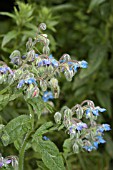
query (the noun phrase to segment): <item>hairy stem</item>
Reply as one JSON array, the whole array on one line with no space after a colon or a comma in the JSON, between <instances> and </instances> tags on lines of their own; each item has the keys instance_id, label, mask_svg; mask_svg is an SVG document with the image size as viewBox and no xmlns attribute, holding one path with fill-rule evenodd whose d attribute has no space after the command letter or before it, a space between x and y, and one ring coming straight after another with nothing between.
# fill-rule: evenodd
<instances>
[{"instance_id":1,"label":"hairy stem","mask_svg":"<svg viewBox=\"0 0 113 170\"><path fill-rule=\"evenodd\" d=\"M28 139L30 136L30 135L34 129L34 113L32 109L30 104L28 104L28 107L30 114L32 124L32 128L26 135L21 146L21 148L19 154L19 166L18 170L24 170L24 158L26 147L28 140Z\"/></svg>"},{"instance_id":2,"label":"hairy stem","mask_svg":"<svg viewBox=\"0 0 113 170\"><path fill-rule=\"evenodd\" d=\"M24 170L24 156L27 143L27 140L31 133L31 131L27 133L22 144L19 154L19 166L18 170Z\"/></svg>"}]
</instances>

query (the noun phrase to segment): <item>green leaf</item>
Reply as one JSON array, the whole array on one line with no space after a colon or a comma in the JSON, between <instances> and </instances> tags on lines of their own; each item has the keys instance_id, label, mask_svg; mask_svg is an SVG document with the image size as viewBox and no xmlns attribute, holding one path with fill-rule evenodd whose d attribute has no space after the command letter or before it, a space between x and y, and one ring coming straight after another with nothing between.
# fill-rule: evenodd
<instances>
[{"instance_id":1,"label":"green leaf","mask_svg":"<svg viewBox=\"0 0 113 170\"><path fill-rule=\"evenodd\" d=\"M67 153L71 151L72 143L70 137L68 140L67 138L64 142L63 146L63 150L66 154Z\"/></svg>"},{"instance_id":2,"label":"green leaf","mask_svg":"<svg viewBox=\"0 0 113 170\"><path fill-rule=\"evenodd\" d=\"M0 12L0 15L3 15L8 16L14 19L16 19L15 15L11 13L7 12Z\"/></svg>"},{"instance_id":3,"label":"green leaf","mask_svg":"<svg viewBox=\"0 0 113 170\"><path fill-rule=\"evenodd\" d=\"M16 93L18 94L9 95L11 94L0 95L0 112L8 103L8 102L13 100L21 96L21 93Z\"/></svg>"},{"instance_id":4,"label":"green leaf","mask_svg":"<svg viewBox=\"0 0 113 170\"><path fill-rule=\"evenodd\" d=\"M48 169L44 164L42 161L37 161L38 169L36 170L48 170Z\"/></svg>"},{"instance_id":5,"label":"green leaf","mask_svg":"<svg viewBox=\"0 0 113 170\"><path fill-rule=\"evenodd\" d=\"M7 94L5 95L0 95L0 111L7 105L9 101L9 96L11 95Z\"/></svg>"},{"instance_id":6,"label":"green leaf","mask_svg":"<svg viewBox=\"0 0 113 170\"><path fill-rule=\"evenodd\" d=\"M53 107L49 104L44 102L41 98L42 97L37 97L39 98L34 98L31 100L26 101L32 106L35 113L36 114L38 115L38 119L40 119L41 114L43 113L44 109L47 109L51 114L53 111Z\"/></svg>"},{"instance_id":7,"label":"green leaf","mask_svg":"<svg viewBox=\"0 0 113 170\"><path fill-rule=\"evenodd\" d=\"M17 37L18 33L18 32L14 30L9 32L4 36L2 43L2 47L3 47L11 40Z\"/></svg>"},{"instance_id":8,"label":"green leaf","mask_svg":"<svg viewBox=\"0 0 113 170\"><path fill-rule=\"evenodd\" d=\"M58 149L54 143L50 141L44 141L39 138L37 139L39 140L36 140L38 151L42 155L42 159L47 168L51 170L65 170L64 163L63 164L63 159Z\"/></svg>"},{"instance_id":9,"label":"green leaf","mask_svg":"<svg viewBox=\"0 0 113 170\"><path fill-rule=\"evenodd\" d=\"M107 78L109 79L103 80L103 81L98 84L100 84L98 88L103 91L105 91L110 90L113 86L113 79Z\"/></svg>"},{"instance_id":10,"label":"green leaf","mask_svg":"<svg viewBox=\"0 0 113 170\"><path fill-rule=\"evenodd\" d=\"M14 100L22 95L23 94L19 92L17 93L16 93L10 96L9 101L10 101Z\"/></svg>"},{"instance_id":11,"label":"green leaf","mask_svg":"<svg viewBox=\"0 0 113 170\"><path fill-rule=\"evenodd\" d=\"M35 24L30 23L26 23L25 26L26 27L35 31L36 32L37 32L37 28L38 30L37 26L33 25Z\"/></svg>"},{"instance_id":12,"label":"green leaf","mask_svg":"<svg viewBox=\"0 0 113 170\"><path fill-rule=\"evenodd\" d=\"M33 136L33 140L37 140L37 137L44 134L45 133L49 131L47 130L53 126L53 123L51 122L47 122L45 123L37 129L34 135Z\"/></svg>"},{"instance_id":13,"label":"green leaf","mask_svg":"<svg viewBox=\"0 0 113 170\"><path fill-rule=\"evenodd\" d=\"M97 68L98 70L104 58L107 54L106 55L107 50L106 52L107 49L106 46L99 45L101 46L97 46L92 49L89 55L90 55L90 59L88 67L86 70L82 69L80 73L79 78L81 79L85 78L84 79L88 77L89 76L90 76L95 72L97 71Z\"/></svg>"},{"instance_id":14,"label":"green leaf","mask_svg":"<svg viewBox=\"0 0 113 170\"><path fill-rule=\"evenodd\" d=\"M97 91L96 93L98 100L100 103L102 107L106 108L106 109L110 118L112 115L111 102L110 93L101 91Z\"/></svg>"},{"instance_id":15,"label":"green leaf","mask_svg":"<svg viewBox=\"0 0 113 170\"><path fill-rule=\"evenodd\" d=\"M4 133L3 135L5 134L6 132L9 136L9 140L7 144L4 146L6 146L11 143L12 143L16 140L18 139L27 132L29 131L27 130L30 130L32 125L31 124L31 120L29 116L25 115L22 115L18 117L16 118L15 118L8 123L4 128ZM4 136L3 136L2 137L2 141L4 144Z\"/></svg>"},{"instance_id":16,"label":"green leaf","mask_svg":"<svg viewBox=\"0 0 113 170\"><path fill-rule=\"evenodd\" d=\"M107 0L91 0L88 11L87 10L88 14L90 12L96 7L105 1Z\"/></svg>"}]
</instances>

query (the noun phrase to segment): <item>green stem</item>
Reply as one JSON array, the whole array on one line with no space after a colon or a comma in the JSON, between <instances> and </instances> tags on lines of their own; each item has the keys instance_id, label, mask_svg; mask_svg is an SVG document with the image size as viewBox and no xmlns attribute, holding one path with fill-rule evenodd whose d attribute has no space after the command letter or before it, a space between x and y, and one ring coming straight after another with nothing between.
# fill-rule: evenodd
<instances>
[{"instance_id":1,"label":"green stem","mask_svg":"<svg viewBox=\"0 0 113 170\"><path fill-rule=\"evenodd\" d=\"M27 133L22 144L19 154L19 166L18 170L24 170L24 156L27 143L27 140L31 133L31 131Z\"/></svg>"},{"instance_id":2,"label":"green stem","mask_svg":"<svg viewBox=\"0 0 113 170\"><path fill-rule=\"evenodd\" d=\"M24 156L26 148L27 142L28 142L28 138L29 138L34 128L34 113L32 109L30 104L28 104L28 108L30 113L30 116L32 120L32 128L26 135L23 141L19 154L19 166L18 170L24 170Z\"/></svg>"}]
</instances>

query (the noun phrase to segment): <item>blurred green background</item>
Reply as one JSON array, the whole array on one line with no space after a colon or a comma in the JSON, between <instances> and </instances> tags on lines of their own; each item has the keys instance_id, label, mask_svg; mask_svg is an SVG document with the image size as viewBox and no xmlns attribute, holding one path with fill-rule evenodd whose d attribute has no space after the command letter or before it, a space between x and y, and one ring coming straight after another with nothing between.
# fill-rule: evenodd
<instances>
[{"instance_id":1,"label":"blurred green background","mask_svg":"<svg viewBox=\"0 0 113 170\"><path fill-rule=\"evenodd\" d=\"M73 59L88 61L89 65L87 69L79 71L71 83L66 81L64 77L60 78L61 91L60 98L54 102L57 110L64 105L71 107L76 104L81 102L86 99L94 100L95 104L106 108L107 112L102 115L98 120L102 123L106 122L113 127L112 117L113 113L112 105L113 99L113 0L50 0L30 0L26 1L22 0L21 1L1 0L0 3L0 41L1 47L0 54L1 60L3 60L7 63L9 63L9 56L12 51L16 49L21 51L24 55L25 49L25 44L29 36L33 38L36 33L37 27L41 22L47 23L47 28L46 32L51 42L51 52L58 60L62 55L63 53L67 53L71 55ZM78 155L70 156L69 160L70 170L113 170L113 133L112 131L107 135L105 136L107 143L99 148L98 150L91 153L82 153ZM6 122L22 113L27 113L27 109L22 99L17 99L19 100L9 104L1 113L0 121ZM32 160L32 163L25 166L29 169L35 169L34 158L37 160L37 155L30 157L31 151L25 156L27 160ZM63 131L62 134L57 134L53 139L62 151L61 145L63 141ZM6 154L14 154L17 152L12 145L10 148L3 149L1 145L0 150ZM49 115L45 117L48 119ZM58 139L60 143L57 143ZM5 13L1 12L5 11Z\"/></svg>"}]
</instances>

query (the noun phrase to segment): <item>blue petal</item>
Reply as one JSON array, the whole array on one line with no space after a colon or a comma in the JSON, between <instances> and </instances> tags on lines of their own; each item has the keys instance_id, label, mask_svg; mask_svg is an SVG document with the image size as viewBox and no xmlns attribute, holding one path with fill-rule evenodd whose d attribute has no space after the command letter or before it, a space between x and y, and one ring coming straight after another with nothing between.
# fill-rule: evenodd
<instances>
[{"instance_id":1,"label":"blue petal","mask_svg":"<svg viewBox=\"0 0 113 170\"><path fill-rule=\"evenodd\" d=\"M53 59L53 57L51 53L49 57L51 59Z\"/></svg>"},{"instance_id":2,"label":"blue petal","mask_svg":"<svg viewBox=\"0 0 113 170\"><path fill-rule=\"evenodd\" d=\"M83 68L87 68L88 67L88 63L86 61L82 60L80 64L80 67Z\"/></svg>"},{"instance_id":3,"label":"blue petal","mask_svg":"<svg viewBox=\"0 0 113 170\"><path fill-rule=\"evenodd\" d=\"M17 88L20 88L24 85L25 81L26 80L20 80L17 86Z\"/></svg>"},{"instance_id":4,"label":"blue petal","mask_svg":"<svg viewBox=\"0 0 113 170\"><path fill-rule=\"evenodd\" d=\"M42 138L47 141L48 140L50 140L48 137L44 136Z\"/></svg>"},{"instance_id":5,"label":"blue petal","mask_svg":"<svg viewBox=\"0 0 113 170\"><path fill-rule=\"evenodd\" d=\"M98 149L98 142L95 141L93 144L96 149Z\"/></svg>"},{"instance_id":6,"label":"blue petal","mask_svg":"<svg viewBox=\"0 0 113 170\"><path fill-rule=\"evenodd\" d=\"M98 110L99 109L95 109L93 110L92 111L93 115L98 116L99 115Z\"/></svg>"},{"instance_id":7,"label":"blue petal","mask_svg":"<svg viewBox=\"0 0 113 170\"><path fill-rule=\"evenodd\" d=\"M51 62L54 67L58 67L58 63L57 60L53 59L52 58Z\"/></svg>"},{"instance_id":8,"label":"blue petal","mask_svg":"<svg viewBox=\"0 0 113 170\"><path fill-rule=\"evenodd\" d=\"M39 55L37 54L35 54L35 56L37 59Z\"/></svg>"},{"instance_id":9,"label":"blue petal","mask_svg":"<svg viewBox=\"0 0 113 170\"><path fill-rule=\"evenodd\" d=\"M105 112L107 110L104 108L99 108L100 113L101 112Z\"/></svg>"},{"instance_id":10,"label":"blue petal","mask_svg":"<svg viewBox=\"0 0 113 170\"><path fill-rule=\"evenodd\" d=\"M111 130L110 125L108 124L104 124L102 125L105 131L107 131Z\"/></svg>"}]
</instances>

